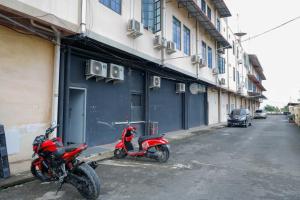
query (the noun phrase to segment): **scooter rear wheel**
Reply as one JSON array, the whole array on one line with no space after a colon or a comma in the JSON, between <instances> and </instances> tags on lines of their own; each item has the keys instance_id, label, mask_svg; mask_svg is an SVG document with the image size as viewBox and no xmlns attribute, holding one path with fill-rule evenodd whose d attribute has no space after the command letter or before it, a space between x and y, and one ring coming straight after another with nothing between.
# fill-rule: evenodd
<instances>
[{"instance_id":1,"label":"scooter rear wheel","mask_svg":"<svg viewBox=\"0 0 300 200\"><path fill-rule=\"evenodd\" d=\"M114 152L114 157L118 159L124 158L128 155L126 153L123 149L115 149Z\"/></svg>"},{"instance_id":2,"label":"scooter rear wheel","mask_svg":"<svg viewBox=\"0 0 300 200\"><path fill-rule=\"evenodd\" d=\"M157 151L159 151L161 154L162 155L158 157L157 160L158 161L162 163L167 162L169 158L170 152L169 153L169 148L165 145L161 145L156 147Z\"/></svg>"}]
</instances>

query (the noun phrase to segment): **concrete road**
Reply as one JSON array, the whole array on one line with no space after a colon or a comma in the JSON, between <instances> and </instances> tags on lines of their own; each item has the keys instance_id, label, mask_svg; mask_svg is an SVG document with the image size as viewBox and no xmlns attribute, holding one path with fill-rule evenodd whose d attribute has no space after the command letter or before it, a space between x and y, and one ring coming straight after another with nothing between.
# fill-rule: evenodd
<instances>
[{"instance_id":1,"label":"concrete road","mask_svg":"<svg viewBox=\"0 0 300 200\"><path fill-rule=\"evenodd\" d=\"M204 134L196 134L192 137L172 143L171 149L172 153L169 162L165 164L160 164L148 160L127 158L123 160L107 160L101 162L97 170L102 182L101 195L99 199L110 200L128 199L133 200L147 199L156 200L168 199L189 200L200 200L204 199L213 200L224 199L228 200L283 199L300 199L300 129L288 123L284 116L271 116L266 120L253 120L253 126L246 128L227 128L215 130ZM82 199L76 190L70 186L65 185L59 194L55 196L56 184L42 184L37 181L29 183L4 190L0 192L0 199L39 199L43 200L58 199Z\"/></svg>"}]
</instances>

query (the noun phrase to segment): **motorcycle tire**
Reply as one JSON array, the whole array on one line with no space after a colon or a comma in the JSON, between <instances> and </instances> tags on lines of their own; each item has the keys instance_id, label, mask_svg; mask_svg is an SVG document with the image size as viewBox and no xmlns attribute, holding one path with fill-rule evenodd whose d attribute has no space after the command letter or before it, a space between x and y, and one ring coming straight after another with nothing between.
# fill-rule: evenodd
<instances>
[{"instance_id":1,"label":"motorcycle tire","mask_svg":"<svg viewBox=\"0 0 300 200\"><path fill-rule=\"evenodd\" d=\"M41 170L37 170L35 165L32 163L34 163L38 160L36 159L32 161L31 166L31 171L32 175L40 180L40 181L45 182L51 181L51 178L48 177L43 174L45 173Z\"/></svg>"},{"instance_id":2,"label":"motorcycle tire","mask_svg":"<svg viewBox=\"0 0 300 200\"><path fill-rule=\"evenodd\" d=\"M77 167L73 172L74 174L83 178L85 183L81 183L83 185L77 185L75 186L81 195L85 198L91 200L95 200L99 197L100 193L100 180L94 169L92 167L85 163L83 163ZM80 180L77 184L80 184L79 182L83 182L81 181Z\"/></svg>"},{"instance_id":3,"label":"motorcycle tire","mask_svg":"<svg viewBox=\"0 0 300 200\"><path fill-rule=\"evenodd\" d=\"M121 159L126 157L127 155L123 149L115 149L114 152L114 157L118 159Z\"/></svg>"},{"instance_id":4,"label":"motorcycle tire","mask_svg":"<svg viewBox=\"0 0 300 200\"><path fill-rule=\"evenodd\" d=\"M157 151L160 151L163 155L163 157L161 157L157 158L157 161L161 163L164 163L168 161L169 157L170 154L169 149L166 145L159 145L161 146L157 146Z\"/></svg>"}]
</instances>

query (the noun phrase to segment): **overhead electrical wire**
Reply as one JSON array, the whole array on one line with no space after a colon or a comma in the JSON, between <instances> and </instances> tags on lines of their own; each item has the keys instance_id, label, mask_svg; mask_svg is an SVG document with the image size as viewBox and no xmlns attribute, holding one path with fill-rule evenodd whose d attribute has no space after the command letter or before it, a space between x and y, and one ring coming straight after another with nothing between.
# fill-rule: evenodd
<instances>
[{"instance_id":1,"label":"overhead electrical wire","mask_svg":"<svg viewBox=\"0 0 300 200\"><path fill-rule=\"evenodd\" d=\"M246 39L241 41L242 42L246 42L257 38L262 36L266 34L282 27L286 25L299 19L300 19L300 16L298 16L296 17L291 19L277 26L271 28L261 33L257 34L253 36L251 36ZM177 57L166 59L167 60L172 60L174 59L187 58L191 56L179 56L181 57ZM227 45L229 46L225 46L217 49L217 50L221 49L225 49L231 47L231 45Z\"/></svg>"},{"instance_id":2,"label":"overhead electrical wire","mask_svg":"<svg viewBox=\"0 0 300 200\"><path fill-rule=\"evenodd\" d=\"M241 41L241 42L245 42L256 38L266 34L282 27L290 23L299 19L300 19L300 16L298 16L285 22L277 26L267 30L263 32L250 37L246 39Z\"/></svg>"}]
</instances>

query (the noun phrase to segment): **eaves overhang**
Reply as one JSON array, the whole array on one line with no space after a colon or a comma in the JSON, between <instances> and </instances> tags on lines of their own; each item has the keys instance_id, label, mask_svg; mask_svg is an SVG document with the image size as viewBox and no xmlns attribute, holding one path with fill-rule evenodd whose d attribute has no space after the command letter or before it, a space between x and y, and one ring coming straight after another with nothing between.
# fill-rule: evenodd
<instances>
[{"instance_id":1,"label":"eaves overhang","mask_svg":"<svg viewBox=\"0 0 300 200\"><path fill-rule=\"evenodd\" d=\"M224 1L225 0L212 0L213 3L218 11L220 15L220 17L228 17L232 16L229 9L228 8Z\"/></svg>"},{"instance_id":2,"label":"eaves overhang","mask_svg":"<svg viewBox=\"0 0 300 200\"><path fill-rule=\"evenodd\" d=\"M259 61L257 56L253 54L247 56L249 56L250 63L251 63L255 70L260 76L262 80L266 80L266 78L263 72L263 69Z\"/></svg>"},{"instance_id":3,"label":"eaves overhang","mask_svg":"<svg viewBox=\"0 0 300 200\"><path fill-rule=\"evenodd\" d=\"M178 7L185 7L187 8L189 17L195 17L197 20L201 25L207 32L207 33L215 39L224 49L231 48L231 45L216 28L214 24L211 21L201 9L195 0L177 0L178 4Z\"/></svg>"}]
</instances>

